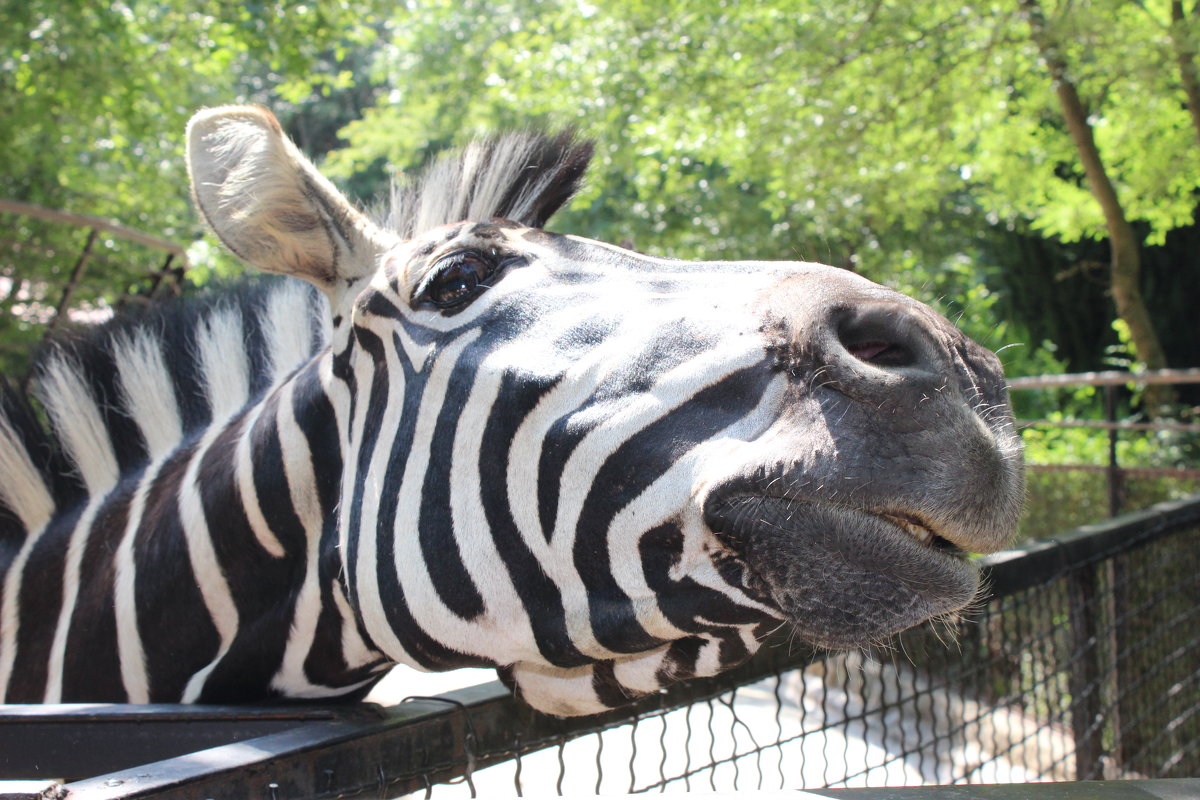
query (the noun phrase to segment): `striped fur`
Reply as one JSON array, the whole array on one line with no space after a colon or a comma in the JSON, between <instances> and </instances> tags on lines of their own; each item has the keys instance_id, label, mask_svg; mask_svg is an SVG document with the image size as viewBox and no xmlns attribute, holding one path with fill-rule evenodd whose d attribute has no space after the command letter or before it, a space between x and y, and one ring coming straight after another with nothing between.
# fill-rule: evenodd
<instances>
[{"instance_id":1,"label":"striped fur","mask_svg":"<svg viewBox=\"0 0 1200 800\"><path fill-rule=\"evenodd\" d=\"M590 151L565 137L510 136L441 160L420 181L394 192L392 214L381 228L349 206L258 108L202 111L189 127L190 166L198 205L225 243L260 269L297 276L257 281L128 319L59 346L39 364L37 396L47 428L17 393L6 394L0 426L0 698L6 702L123 701L229 702L357 696L395 662L430 670L492 665L533 706L557 714L598 713L688 676L713 674L744 660L782 619L816 643L861 643L962 606L976 590L974 571L951 548L995 549L1014 524L1020 491L1019 456L997 361L923 306L848 273L812 264L686 264L539 229L578 185Z\"/></svg>"}]
</instances>

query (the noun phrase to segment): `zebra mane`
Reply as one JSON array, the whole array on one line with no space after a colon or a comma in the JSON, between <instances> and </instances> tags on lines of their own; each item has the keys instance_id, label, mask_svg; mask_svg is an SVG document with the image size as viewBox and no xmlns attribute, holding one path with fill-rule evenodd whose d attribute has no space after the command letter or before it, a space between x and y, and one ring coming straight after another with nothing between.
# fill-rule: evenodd
<instances>
[{"instance_id":1,"label":"zebra mane","mask_svg":"<svg viewBox=\"0 0 1200 800\"><path fill-rule=\"evenodd\" d=\"M107 492L124 475L171 451L190 436L245 406L320 350L327 343L330 313L323 295L293 278L254 278L117 317L106 324L68 333L44 348L35 362L31 392L0 384L0 576L26 535L83 498ZM403 240L432 227L462 220L503 217L538 228L576 192L593 152L590 143L578 142L568 133L552 136L516 132L476 143L437 159L415 182L394 184L384 224Z\"/></svg>"},{"instance_id":2,"label":"zebra mane","mask_svg":"<svg viewBox=\"0 0 1200 800\"><path fill-rule=\"evenodd\" d=\"M107 492L124 475L169 452L198 431L240 410L323 348L328 338L328 310L323 296L307 284L291 278L254 278L121 315L102 325L72 330L44 347L35 360L30 390L4 386L0 411L0 568L5 562L5 545L21 541L26 530L34 530L81 498Z\"/></svg>"},{"instance_id":3,"label":"zebra mane","mask_svg":"<svg viewBox=\"0 0 1200 800\"><path fill-rule=\"evenodd\" d=\"M475 141L462 150L445 154L425 169L418 180L409 183L397 182L392 188L389 207L383 219L383 225L403 239L440 225L466 220L484 221L494 217L503 217L530 227L540 228L577 191L592 156L593 144L576 140L570 132L550 136L518 131L487 140Z\"/></svg>"}]
</instances>

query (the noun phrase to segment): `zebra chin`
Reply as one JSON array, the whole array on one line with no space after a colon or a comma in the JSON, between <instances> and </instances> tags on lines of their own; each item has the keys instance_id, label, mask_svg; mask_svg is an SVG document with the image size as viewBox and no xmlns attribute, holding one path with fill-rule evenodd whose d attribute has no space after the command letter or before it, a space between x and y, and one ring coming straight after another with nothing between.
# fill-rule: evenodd
<instances>
[{"instance_id":1,"label":"zebra chin","mask_svg":"<svg viewBox=\"0 0 1200 800\"><path fill-rule=\"evenodd\" d=\"M514 694L536 710L556 716L583 716L603 713L647 697L678 681L700 677L710 677L740 664L757 650L760 638L768 629L765 625L728 630L721 635L704 635L690 636L645 652L572 668L563 668L524 662L497 669L499 677ZM737 640L736 646L729 647L731 637Z\"/></svg>"}]
</instances>

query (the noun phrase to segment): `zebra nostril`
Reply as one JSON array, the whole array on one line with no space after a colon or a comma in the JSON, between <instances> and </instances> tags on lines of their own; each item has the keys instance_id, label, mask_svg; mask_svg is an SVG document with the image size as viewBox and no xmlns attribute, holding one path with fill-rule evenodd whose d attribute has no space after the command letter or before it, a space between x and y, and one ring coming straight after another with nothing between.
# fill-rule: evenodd
<instances>
[{"instance_id":1,"label":"zebra nostril","mask_svg":"<svg viewBox=\"0 0 1200 800\"><path fill-rule=\"evenodd\" d=\"M865 342L844 343L846 350L858 360L880 367L896 367L909 366L915 362L915 358L912 352L907 348L898 344L880 341L863 341Z\"/></svg>"},{"instance_id":2,"label":"zebra nostril","mask_svg":"<svg viewBox=\"0 0 1200 800\"><path fill-rule=\"evenodd\" d=\"M885 306L867 307L842 315L836 324L836 337L841 347L858 361L883 369L920 366L925 356L924 338L918 322L902 308L889 304Z\"/></svg>"}]
</instances>

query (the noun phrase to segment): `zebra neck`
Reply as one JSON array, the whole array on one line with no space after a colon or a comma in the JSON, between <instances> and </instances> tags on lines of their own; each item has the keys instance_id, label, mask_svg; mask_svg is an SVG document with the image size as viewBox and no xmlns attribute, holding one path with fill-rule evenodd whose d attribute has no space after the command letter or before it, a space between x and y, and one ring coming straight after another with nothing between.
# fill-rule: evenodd
<instances>
[{"instance_id":1,"label":"zebra neck","mask_svg":"<svg viewBox=\"0 0 1200 800\"><path fill-rule=\"evenodd\" d=\"M364 641L340 583L336 547L336 516L342 457L333 409L318 377L319 359L300 370L253 405L187 439L179 448L150 463L77 512L56 516L41 537L38 550L48 555L30 559L21 583L31 589L8 607L19 623L5 626L0 653L0 697L9 702L256 702L276 697L319 698L346 694L374 680L385 660ZM33 590L62 581L62 595Z\"/></svg>"},{"instance_id":2,"label":"zebra neck","mask_svg":"<svg viewBox=\"0 0 1200 800\"><path fill-rule=\"evenodd\" d=\"M360 625L345 596L337 544L337 513L343 469L342 439L333 405L322 378L329 357L319 356L219 429L207 432L195 446L181 501L184 533L197 585L218 643L212 659L190 675L180 697L184 702L249 702L268 697L321 698L345 694L373 682L385 659L364 641ZM195 498L189 515L188 496Z\"/></svg>"},{"instance_id":3,"label":"zebra neck","mask_svg":"<svg viewBox=\"0 0 1200 800\"><path fill-rule=\"evenodd\" d=\"M291 607L277 611L291 620L282 620L265 608L259 623L274 637L286 633L278 669L270 680L270 691L290 697L317 698L344 694L373 682L386 662L363 636L361 623L347 601L338 538L338 510L341 504L344 440L333 400L329 394L329 352L296 373L247 414L240 426L237 447L236 490L251 536L242 535L243 544L256 542L260 551L269 555L278 574L287 576L286 585L277 585L270 594Z\"/></svg>"}]
</instances>

